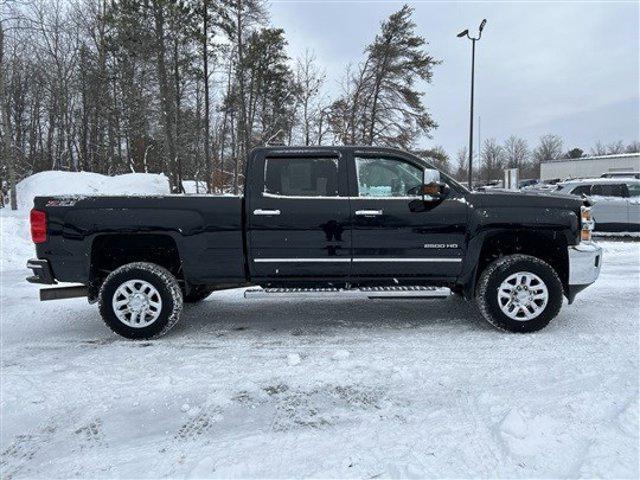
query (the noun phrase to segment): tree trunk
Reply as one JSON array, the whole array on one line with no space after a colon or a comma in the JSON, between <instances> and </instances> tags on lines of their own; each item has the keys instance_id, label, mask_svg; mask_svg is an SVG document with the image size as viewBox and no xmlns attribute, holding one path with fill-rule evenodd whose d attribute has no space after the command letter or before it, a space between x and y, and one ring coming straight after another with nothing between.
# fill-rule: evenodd
<instances>
[{"instance_id":1,"label":"tree trunk","mask_svg":"<svg viewBox=\"0 0 640 480\"><path fill-rule=\"evenodd\" d=\"M203 43L202 47L204 82L204 124L205 128L204 139L204 144L205 166L207 191L212 192L212 179L213 175L212 160L210 152L210 125L209 82L208 47L208 16L209 0L204 0L203 9Z\"/></svg>"},{"instance_id":2,"label":"tree trunk","mask_svg":"<svg viewBox=\"0 0 640 480\"><path fill-rule=\"evenodd\" d=\"M5 126L0 131L0 143L3 148L1 153L7 165L8 183L10 194L11 210L17 210L17 204L15 166L15 159L13 155L12 148L13 139L12 136L11 119L9 109L9 103L6 97L4 74L4 30L2 26L2 22L0 22L0 124Z\"/></svg>"},{"instance_id":3,"label":"tree trunk","mask_svg":"<svg viewBox=\"0 0 640 480\"><path fill-rule=\"evenodd\" d=\"M171 176L174 189L179 188L177 174L175 170L176 154L176 149L172 122L174 118L173 109L173 103L169 86L166 65L166 56L165 35L164 31L165 27L165 20L163 6L159 4L159 0L153 2L156 51L156 65L158 77L162 109L161 115L165 139L165 145L167 150L165 154L168 158L168 164L171 165Z\"/></svg>"},{"instance_id":4,"label":"tree trunk","mask_svg":"<svg viewBox=\"0 0 640 480\"><path fill-rule=\"evenodd\" d=\"M368 70L369 58L367 58L361 70L358 80L356 84L356 89L352 101L349 123L347 127L351 132L345 143L352 144L360 143L356 139L356 120L360 99L360 95L365 82L365 78Z\"/></svg>"},{"instance_id":5,"label":"tree trunk","mask_svg":"<svg viewBox=\"0 0 640 480\"><path fill-rule=\"evenodd\" d=\"M243 19L242 15L243 9L243 0L238 0L236 8L236 25L237 29L236 36L236 42L238 61L236 68L236 74L238 82L238 94L240 111L238 117L238 131L237 133L238 141L241 147L239 154L236 157L236 171L239 157L246 155L250 147L250 132L247 131L247 118L244 74L243 70L244 64L244 54ZM234 185L235 194L237 192L237 179Z\"/></svg>"},{"instance_id":6,"label":"tree trunk","mask_svg":"<svg viewBox=\"0 0 640 480\"><path fill-rule=\"evenodd\" d=\"M179 59L178 37L174 32L173 52L174 62L174 75L175 97L174 112L175 118L174 122L176 149L176 163L178 190L179 193L183 193L184 190L182 182L183 178L182 159L183 154L181 130L180 131L181 121L181 116L180 103L181 99L180 84Z\"/></svg>"}]
</instances>

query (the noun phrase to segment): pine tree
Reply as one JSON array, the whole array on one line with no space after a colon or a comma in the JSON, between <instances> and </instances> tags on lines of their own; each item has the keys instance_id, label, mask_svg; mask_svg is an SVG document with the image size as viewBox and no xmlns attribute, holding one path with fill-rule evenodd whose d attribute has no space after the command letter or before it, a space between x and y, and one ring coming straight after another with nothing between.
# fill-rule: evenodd
<instances>
[{"instance_id":1,"label":"pine tree","mask_svg":"<svg viewBox=\"0 0 640 480\"><path fill-rule=\"evenodd\" d=\"M440 146L436 146L431 148L422 150L418 150L414 152L418 156L423 158L428 161L437 169L448 173L450 171L449 156L444 147Z\"/></svg>"},{"instance_id":2,"label":"pine tree","mask_svg":"<svg viewBox=\"0 0 640 480\"><path fill-rule=\"evenodd\" d=\"M365 50L366 57L355 73L348 74L344 95L334 103L333 123L342 142L392 146L410 148L418 136L428 135L437 125L422 102L422 93L416 89L416 80L431 83L434 66L440 63L423 50L427 43L424 38L415 34L415 23L410 19L414 9L406 5L382 23L380 32L372 43Z\"/></svg>"}]
</instances>

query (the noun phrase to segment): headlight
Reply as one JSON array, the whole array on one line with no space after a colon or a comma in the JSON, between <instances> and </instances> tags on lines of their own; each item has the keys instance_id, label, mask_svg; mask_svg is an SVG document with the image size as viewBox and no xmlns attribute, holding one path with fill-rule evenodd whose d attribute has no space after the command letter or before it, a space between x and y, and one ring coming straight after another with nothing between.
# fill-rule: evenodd
<instances>
[{"instance_id":1,"label":"headlight","mask_svg":"<svg viewBox=\"0 0 640 480\"><path fill-rule=\"evenodd\" d=\"M591 207L581 206L581 241L587 242L591 240L591 233L594 228L595 223L592 218Z\"/></svg>"}]
</instances>

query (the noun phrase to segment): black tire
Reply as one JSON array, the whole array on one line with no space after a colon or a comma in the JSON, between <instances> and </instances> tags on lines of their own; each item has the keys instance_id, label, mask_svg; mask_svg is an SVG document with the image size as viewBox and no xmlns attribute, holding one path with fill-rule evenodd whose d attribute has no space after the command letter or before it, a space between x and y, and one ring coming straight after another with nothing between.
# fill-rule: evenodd
<instances>
[{"instance_id":1,"label":"black tire","mask_svg":"<svg viewBox=\"0 0 640 480\"><path fill-rule=\"evenodd\" d=\"M210 288L205 286L191 286L188 294L183 291L183 299L184 303L193 304L198 303L204 300L214 291Z\"/></svg>"},{"instance_id":2,"label":"black tire","mask_svg":"<svg viewBox=\"0 0 640 480\"><path fill-rule=\"evenodd\" d=\"M484 318L496 328L506 331L520 333L534 332L543 329L557 315L562 305L563 297L563 289L561 281L554 269L541 259L527 255L517 254L499 258L487 266L481 275L476 288L476 302ZM547 304L538 316L529 320L520 320L512 319L502 311L498 298L499 287L509 276L520 272L530 272L540 278L545 284L548 294Z\"/></svg>"},{"instance_id":3,"label":"black tire","mask_svg":"<svg viewBox=\"0 0 640 480\"><path fill-rule=\"evenodd\" d=\"M102 285L99 292L99 308L103 320L112 331L126 338L134 340L142 340L160 337L169 331L179 320L183 304L182 292L178 283L173 275L166 269L158 265L145 262L137 262L124 265L109 274ZM113 300L118 288L126 282L133 280L141 280L149 283L156 289L161 300L160 312L155 321L146 326L138 327L129 326L119 319L113 307Z\"/></svg>"}]
</instances>

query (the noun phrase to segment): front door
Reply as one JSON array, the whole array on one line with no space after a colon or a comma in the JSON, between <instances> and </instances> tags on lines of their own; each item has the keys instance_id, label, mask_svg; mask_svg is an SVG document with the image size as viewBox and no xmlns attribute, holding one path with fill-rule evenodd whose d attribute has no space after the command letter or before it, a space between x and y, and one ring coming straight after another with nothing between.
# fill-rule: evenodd
<instances>
[{"instance_id":1,"label":"front door","mask_svg":"<svg viewBox=\"0 0 640 480\"><path fill-rule=\"evenodd\" d=\"M355 153L351 163L353 181L350 186L352 193L351 207L353 222L353 253L352 276L362 278L371 277L371 279L392 278L450 278L459 275L464 251L467 214L467 204L464 200L464 191L453 185L447 199L437 202L423 202L421 197L411 194L411 190L418 186L441 178L425 178L425 174L439 176L439 172L427 168L411 159L380 155L368 155Z\"/></svg>"},{"instance_id":2,"label":"front door","mask_svg":"<svg viewBox=\"0 0 640 480\"><path fill-rule=\"evenodd\" d=\"M307 156L283 153L279 156L267 157L255 168L265 173L260 191L251 193L248 215L250 250L250 267L252 278L261 279L307 280L316 279L347 281L351 259L350 213L347 186L346 166L337 151Z\"/></svg>"}]
</instances>

